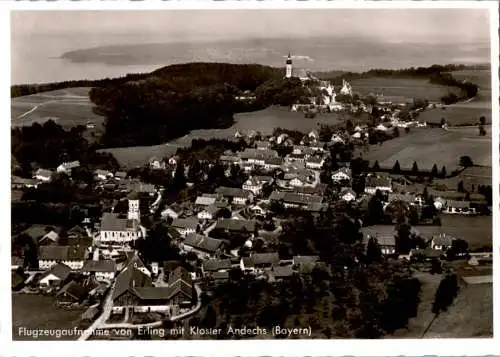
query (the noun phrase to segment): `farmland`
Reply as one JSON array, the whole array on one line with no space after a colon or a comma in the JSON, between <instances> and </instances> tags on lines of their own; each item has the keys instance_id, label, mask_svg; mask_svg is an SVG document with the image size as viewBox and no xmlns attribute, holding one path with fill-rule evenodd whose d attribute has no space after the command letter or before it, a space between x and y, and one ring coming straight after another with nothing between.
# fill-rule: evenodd
<instances>
[{"instance_id":1,"label":"farmland","mask_svg":"<svg viewBox=\"0 0 500 357\"><path fill-rule=\"evenodd\" d=\"M104 117L95 114L92 109L92 104L88 97L89 88L79 87L53 91L20 97L12 98L11 103L11 126L28 126L37 122L42 123L51 119L60 125L67 129L79 125L84 125L92 121L96 126L95 132L98 133L103 131Z\"/></svg>"},{"instance_id":2,"label":"farmland","mask_svg":"<svg viewBox=\"0 0 500 357\"><path fill-rule=\"evenodd\" d=\"M440 168L444 165L449 173L458 168L459 158L465 155L470 156L475 164L485 166L491 166L491 128L487 137L481 137L477 135L477 128L460 128L463 130L455 131L451 130L447 131L442 129L414 129L407 135L384 142L383 145L372 145L369 152L363 157L373 163L378 160L380 167L391 168L397 160L403 169L410 169L415 161L420 169L430 170L435 163Z\"/></svg>"},{"instance_id":3,"label":"farmland","mask_svg":"<svg viewBox=\"0 0 500 357\"><path fill-rule=\"evenodd\" d=\"M422 99L426 99L432 102L439 102L441 97L449 93L454 91L453 88L439 85L431 84L427 79L409 78L396 78L374 77L353 80L351 84L354 91L358 92L362 95L366 95L370 94L381 95L389 97L403 97L409 99L417 98Z\"/></svg>"},{"instance_id":4,"label":"farmland","mask_svg":"<svg viewBox=\"0 0 500 357\"><path fill-rule=\"evenodd\" d=\"M53 297L33 294L18 294L12 293L12 317L13 325L12 327L14 340L33 340L33 338L28 336L20 336L19 331L20 328L33 329L53 329L51 330L71 329L78 325L80 320L81 315L85 309L81 308L77 309L66 309L60 308L55 305ZM45 337L39 337L39 340L55 340L56 336L47 336ZM77 336L63 336L59 339L66 339L75 340Z\"/></svg>"}]
</instances>

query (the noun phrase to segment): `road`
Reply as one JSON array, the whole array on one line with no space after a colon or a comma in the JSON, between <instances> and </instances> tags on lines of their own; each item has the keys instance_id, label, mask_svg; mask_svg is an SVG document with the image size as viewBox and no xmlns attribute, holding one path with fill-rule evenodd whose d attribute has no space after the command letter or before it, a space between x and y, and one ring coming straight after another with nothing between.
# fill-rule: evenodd
<instances>
[{"instance_id":1,"label":"road","mask_svg":"<svg viewBox=\"0 0 500 357\"><path fill-rule=\"evenodd\" d=\"M111 313L113 305L113 301L112 298L115 286L115 283L113 283L105 299L103 307L103 312L86 331L80 336L78 340L81 341L87 340L93 333L98 327L99 329L109 317Z\"/></svg>"}]
</instances>

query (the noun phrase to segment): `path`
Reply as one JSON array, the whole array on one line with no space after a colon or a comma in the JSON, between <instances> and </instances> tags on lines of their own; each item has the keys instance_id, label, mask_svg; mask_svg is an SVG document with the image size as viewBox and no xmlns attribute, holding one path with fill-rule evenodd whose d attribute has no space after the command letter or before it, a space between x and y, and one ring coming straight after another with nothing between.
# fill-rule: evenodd
<instances>
[{"instance_id":1,"label":"path","mask_svg":"<svg viewBox=\"0 0 500 357\"><path fill-rule=\"evenodd\" d=\"M85 330L83 334L78 338L79 341L83 341L88 339L92 335L94 331L102 325L109 317L111 313L113 305L113 301L112 298L115 287L115 283L113 283L105 299L103 306L103 311L102 313L87 330Z\"/></svg>"}]
</instances>

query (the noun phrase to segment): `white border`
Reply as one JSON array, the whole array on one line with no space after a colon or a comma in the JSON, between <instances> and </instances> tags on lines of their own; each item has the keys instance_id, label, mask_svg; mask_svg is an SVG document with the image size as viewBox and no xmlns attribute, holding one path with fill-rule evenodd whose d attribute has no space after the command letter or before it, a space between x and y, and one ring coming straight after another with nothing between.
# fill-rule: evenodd
<instances>
[{"instance_id":1,"label":"white border","mask_svg":"<svg viewBox=\"0 0 500 357\"><path fill-rule=\"evenodd\" d=\"M500 354L500 334L497 330L500 326L500 316L497 307L500 303L500 292L494 289L494 313L495 339L453 339L417 340L324 340L302 341L295 340L279 341L178 341L137 343L140 341L129 341L117 343L102 342L84 342L76 345L72 342L11 342L11 310L9 265L10 259L9 247L10 235L10 194L2 190L1 202L5 204L0 211L5 220L1 226L4 233L0 245L0 300L2 315L0 326L0 353L19 356L26 355L69 356L96 355L105 354L111 356L126 354L130 356L154 355L187 355L220 356L253 355L257 356L286 355L304 356L309 355L358 355L362 356L431 355L473 355ZM4 47L2 53L10 53L10 21L9 10L122 10L195 9L307 9L334 8L476 8L490 9L491 19L492 80L493 114L492 118L493 180L494 213L493 232L498 231L499 197L499 104L498 55L499 47L498 26L499 20L498 5L497 1L417 1L383 1L377 2L355 1L337 1L333 2L313 1L245 1L229 2L148 0L135 2L110 0L106 1L93 0L45 2L35 1L12 2L0 0L0 34ZM9 86L10 80L10 56L0 56L2 63L3 79L1 89L2 112L5 140L1 140L2 150L2 163L8 163L10 158L10 120L9 122L10 94ZM499 238L494 234L494 287L498 287L499 268ZM7 174L2 174L2 187L7 188L10 181Z\"/></svg>"}]
</instances>

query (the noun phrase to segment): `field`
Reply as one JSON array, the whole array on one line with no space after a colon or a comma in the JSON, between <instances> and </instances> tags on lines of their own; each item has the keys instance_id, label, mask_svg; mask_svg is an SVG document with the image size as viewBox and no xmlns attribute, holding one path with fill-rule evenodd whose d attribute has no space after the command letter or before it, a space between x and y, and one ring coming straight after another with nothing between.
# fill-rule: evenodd
<instances>
[{"instance_id":1,"label":"field","mask_svg":"<svg viewBox=\"0 0 500 357\"><path fill-rule=\"evenodd\" d=\"M408 99L416 98L429 100L431 102L439 102L441 97L449 93L454 91L453 88L444 86L431 84L427 79L409 78L395 78L376 77L372 78L357 79L352 81L351 84L354 92L358 92L362 95L374 94L377 95L382 95L386 97L400 97Z\"/></svg>"},{"instance_id":2,"label":"field","mask_svg":"<svg viewBox=\"0 0 500 357\"><path fill-rule=\"evenodd\" d=\"M23 336L19 334L19 329L23 327L27 329L72 329L79 324L81 314L86 310L84 309L73 309L69 310L57 307L54 303L54 297L31 294L16 294L12 293L12 318L13 340L33 340L33 338L28 336ZM39 340L56 340L55 336L40 337ZM64 336L59 339L76 340L77 336Z\"/></svg>"},{"instance_id":3,"label":"field","mask_svg":"<svg viewBox=\"0 0 500 357\"><path fill-rule=\"evenodd\" d=\"M460 181L462 181L465 189L471 189L473 184L476 188L479 185L492 185L492 170L491 166L489 167L477 166L467 168L458 175L454 177L450 178L437 180L437 183L445 185L452 190L456 190Z\"/></svg>"},{"instance_id":4,"label":"field","mask_svg":"<svg viewBox=\"0 0 500 357\"><path fill-rule=\"evenodd\" d=\"M433 129L412 129L410 133L395 139L384 142L382 145L372 145L369 152L363 157L373 163L378 160L380 167L391 168L398 159L401 168L411 168L414 161L416 162L419 168L430 170L435 163L439 169L444 165L449 173L458 168L459 158L464 155L470 156L475 164L483 166L491 166L491 129L486 137L479 137L477 134L477 128L461 128L457 131L451 130L447 131L439 128Z\"/></svg>"},{"instance_id":5,"label":"field","mask_svg":"<svg viewBox=\"0 0 500 357\"><path fill-rule=\"evenodd\" d=\"M90 121L98 126L102 125L105 118L96 114L92 111L92 104L88 97L89 88L79 87L40 93L38 94L12 98L11 103L11 122L12 126L24 126L31 125L36 122L41 123L51 119L65 128L69 128L78 125L84 125Z\"/></svg>"},{"instance_id":6,"label":"field","mask_svg":"<svg viewBox=\"0 0 500 357\"><path fill-rule=\"evenodd\" d=\"M154 156L161 158L175 154L177 146L162 144L162 145L116 148L102 149L97 151L102 152L107 152L112 154L118 161L121 166L128 169L134 168L139 166L143 166L148 163L149 159Z\"/></svg>"}]
</instances>

